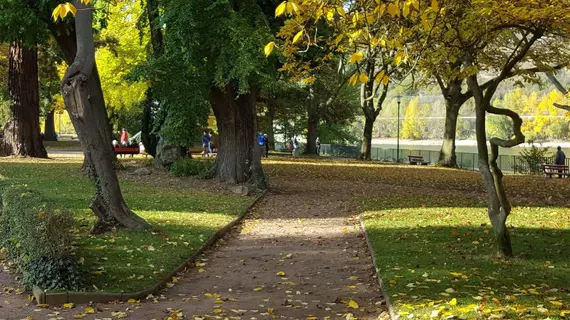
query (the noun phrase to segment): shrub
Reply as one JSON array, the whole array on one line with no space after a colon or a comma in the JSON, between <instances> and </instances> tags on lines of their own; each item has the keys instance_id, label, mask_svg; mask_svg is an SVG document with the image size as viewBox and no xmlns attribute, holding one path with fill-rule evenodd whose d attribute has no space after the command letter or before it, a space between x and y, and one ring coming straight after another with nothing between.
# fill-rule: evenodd
<instances>
[{"instance_id":1,"label":"shrub","mask_svg":"<svg viewBox=\"0 0 570 320\"><path fill-rule=\"evenodd\" d=\"M7 257L14 261L19 270L24 276L24 283L28 288L36 284L46 290L57 289L77 289L82 281L78 265L71 251L73 220L69 213L55 210L48 204L43 201L40 194L20 186L8 186L0 189L1 199L0 222L0 247L7 249ZM62 276L67 271L68 275ZM46 265L35 265L39 263Z\"/></svg>"},{"instance_id":2,"label":"shrub","mask_svg":"<svg viewBox=\"0 0 570 320\"><path fill-rule=\"evenodd\" d=\"M188 158L178 160L171 165L170 170L175 176L190 176L195 177L201 179L206 179L211 178L214 172L215 161L207 159L208 160L192 159Z\"/></svg>"},{"instance_id":3,"label":"shrub","mask_svg":"<svg viewBox=\"0 0 570 320\"><path fill-rule=\"evenodd\" d=\"M535 146L534 142L530 140L531 147L527 149L523 149L520 153L520 161L514 165L513 165L515 172L518 172L531 175L538 175L542 174L541 164L547 161L547 158L551 157L547 147L539 147Z\"/></svg>"}]
</instances>

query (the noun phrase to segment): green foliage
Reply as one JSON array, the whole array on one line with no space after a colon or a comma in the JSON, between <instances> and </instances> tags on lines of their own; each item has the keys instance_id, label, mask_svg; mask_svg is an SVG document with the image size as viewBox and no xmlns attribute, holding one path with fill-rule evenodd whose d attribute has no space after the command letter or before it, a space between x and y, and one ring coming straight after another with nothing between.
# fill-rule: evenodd
<instances>
[{"instance_id":1,"label":"green foliage","mask_svg":"<svg viewBox=\"0 0 570 320\"><path fill-rule=\"evenodd\" d=\"M262 7L254 0L213 2L205 0L167 0L162 3L164 11L161 17L162 21L168 28L164 38L165 44L164 53L161 57L151 60L147 66L137 71L138 75L152 83L153 92L160 104L159 119L165 119L160 134L170 141L183 145L191 145L201 128L205 126L210 110L208 101L211 86L223 87L229 85L236 87L240 94L247 93L252 86L258 88L267 66L267 60L262 53L263 46L271 36L268 22Z\"/></svg>"},{"instance_id":2,"label":"green foliage","mask_svg":"<svg viewBox=\"0 0 570 320\"><path fill-rule=\"evenodd\" d=\"M8 257L13 260L24 275L24 284L29 287L38 285L45 289L79 289L83 280L77 263L72 256L71 245L73 237L71 232L74 223L72 217L68 213L53 209L50 205L45 203L39 193L20 186L8 186L2 190L2 210L0 216L0 247L8 249ZM38 261L46 262L44 266L35 266Z\"/></svg>"},{"instance_id":3,"label":"green foliage","mask_svg":"<svg viewBox=\"0 0 570 320\"><path fill-rule=\"evenodd\" d=\"M551 157L550 153L547 147L537 147L532 140L531 143L530 141L531 147L523 149L520 153L521 163L512 164L515 172L523 173L533 175L538 175L542 174L541 164L545 163L546 158Z\"/></svg>"},{"instance_id":4,"label":"green foliage","mask_svg":"<svg viewBox=\"0 0 570 320\"><path fill-rule=\"evenodd\" d=\"M211 178L214 172L215 161L209 160L204 160L187 158L178 160L170 166L170 170L172 174L179 177L182 176L190 176L195 177L201 179L206 179Z\"/></svg>"},{"instance_id":5,"label":"green foliage","mask_svg":"<svg viewBox=\"0 0 570 320\"><path fill-rule=\"evenodd\" d=\"M23 283L31 285L36 285L45 290L57 290L61 289L78 291L85 287L85 276L84 271L79 264L75 256L63 256L61 257L45 257L33 258L26 262L24 266Z\"/></svg>"}]
</instances>

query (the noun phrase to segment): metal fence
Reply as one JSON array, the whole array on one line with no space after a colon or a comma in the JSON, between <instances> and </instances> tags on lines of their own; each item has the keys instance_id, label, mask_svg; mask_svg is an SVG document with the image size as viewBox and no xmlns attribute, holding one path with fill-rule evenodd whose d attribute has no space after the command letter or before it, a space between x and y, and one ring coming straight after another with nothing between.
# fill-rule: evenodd
<instances>
[{"instance_id":1,"label":"metal fence","mask_svg":"<svg viewBox=\"0 0 570 320\"><path fill-rule=\"evenodd\" d=\"M360 155L360 147L354 146L347 146L323 144L321 147L321 154L349 158L358 158ZM505 172L517 172L517 170L528 169L525 161L518 155L499 155L497 162L500 169ZM423 156L425 161L431 164L436 164L439 160L440 151L430 150L418 150L400 149L400 163L408 163L408 156ZM478 170L478 153L466 153L458 152L456 154L458 167L469 170ZM396 162L397 153L397 149L393 148L377 148L373 147L371 151L372 160L387 162ZM554 162L554 157L545 157L542 162L549 164ZM570 166L570 158L566 158L565 164Z\"/></svg>"},{"instance_id":2,"label":"metal fence","mask_svg":"<svg viewBox=\"0 0 570 320\"><path fill-rule=\"evenodd\" d=\"M527 164L523 161L521 156L515 155L499 155L497 162L498 165L501 170L507 172L515 172L521 168L526 168ZM436 164L439 160L440 151L428 150L416 150L400 149L400 162L404 163L408 162L408 156L423 156L425 161L431 164ZM458 167L471 170L478 170L478 153L464 153L458 152L456 154ZM372 159L379 161L396 161L397 149L372 148ZM550 164L554 162L554 157L544 157L542 163ZM570 165L570 158L566 158L565 163L566 165Z\"/></svg>"}]
</instances>

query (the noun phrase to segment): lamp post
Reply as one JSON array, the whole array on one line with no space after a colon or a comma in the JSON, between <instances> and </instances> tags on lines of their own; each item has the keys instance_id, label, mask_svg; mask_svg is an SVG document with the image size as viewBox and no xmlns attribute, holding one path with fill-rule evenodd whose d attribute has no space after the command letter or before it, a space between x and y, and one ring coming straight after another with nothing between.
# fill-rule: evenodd
<instances>
[{"instance_id":1,"label":"lamp post","mask_svg":"<svg viewBox=\"0 0 570 320\"><path fill-rule=\"evenodd\" d=\"M402 98L399 94L397 97L396 95L397 103L397 146L397 157L396 161L398 164L400 160L399 153L400 149L399 145L400 135L400 108L401 98Z\"/></svg>"}]
</instances>

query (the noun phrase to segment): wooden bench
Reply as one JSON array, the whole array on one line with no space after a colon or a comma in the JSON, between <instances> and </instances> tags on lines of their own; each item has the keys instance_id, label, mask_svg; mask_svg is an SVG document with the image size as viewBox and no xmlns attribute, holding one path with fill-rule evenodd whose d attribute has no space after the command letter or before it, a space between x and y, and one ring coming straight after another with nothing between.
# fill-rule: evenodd
<instances>
[{"instance_id":1,"label":"wooden bench","mask_svg":"<svg viewBox=\"0 0 570 320\"><path fill-rule=\"evenodd\" d=\"M409 157L408 155L409 163L412 165L428 165L428 162L425 162L423 156L414 156L410 155Z\"/></svg>"},{"instance_id":2,"label":"wooden bench","mask_svg":"<svg viewBox=\"0 0 570 320\"><path fill-rule=\"evenodd\" d=\"M135 146L137 147L113 147L115 154L120 155L122 155L120 156L127 154L133 155L138 154L140 153L140 149L139 146Z\"/></svg>"},{"instance_id":3,"label":"wooden bench","mask_svg":"<svg viewBox=\"0 0 570 320\"><path fill-rule=\"evenodd\" d=\"M198 147L194 147L192 148L188 148L187 152L190 154L203 154L203 149ZM217 152L217 148L213 148L213 152L208 154L208 157L215 158L216 158Z\"/></svg>"},{"instance_id":4,"label":"wooden bench","mask_svg":"<svg viewBox=\"0 0 570 320\"><path fill-rule=\"evenodd\" d=\"M546 178L546 176L552 178L553 175L558 175L559 178L568 177L569 177L570 172L569 171L569 167L565 165L547 164L542 164L542 169Z\"/></svg>"}]
</instances>

